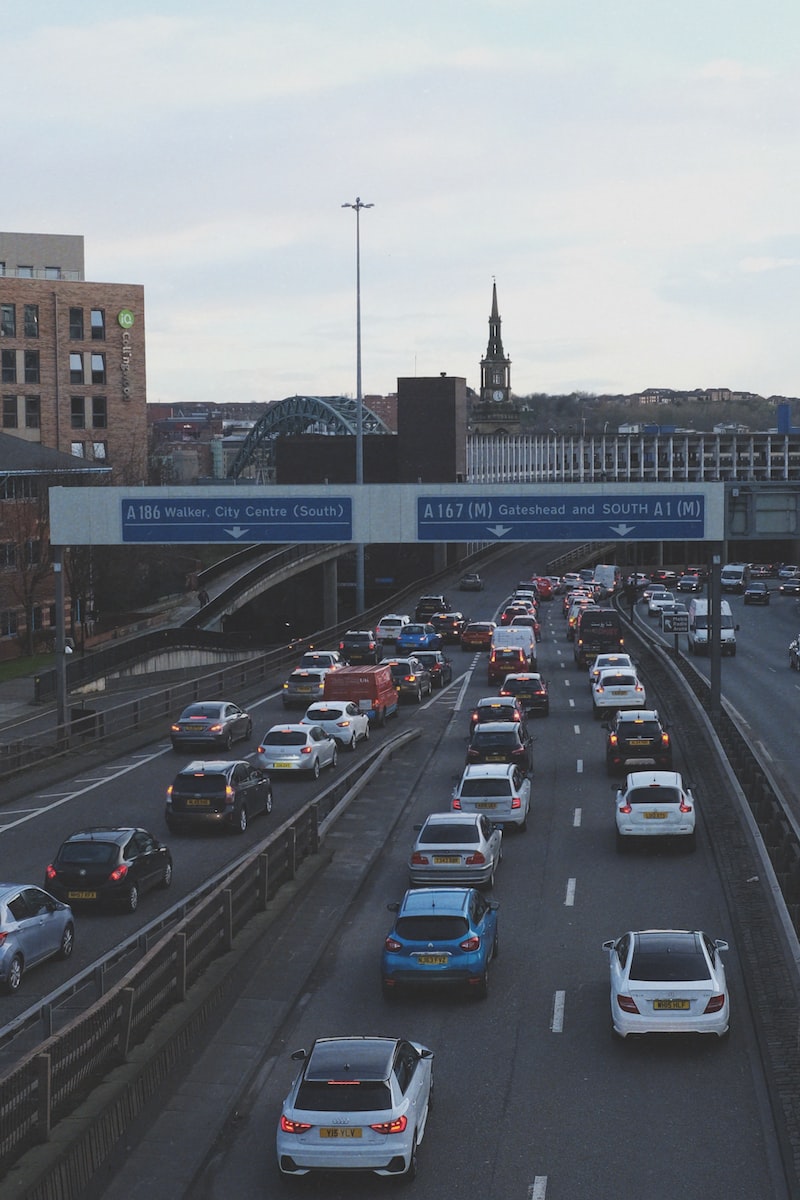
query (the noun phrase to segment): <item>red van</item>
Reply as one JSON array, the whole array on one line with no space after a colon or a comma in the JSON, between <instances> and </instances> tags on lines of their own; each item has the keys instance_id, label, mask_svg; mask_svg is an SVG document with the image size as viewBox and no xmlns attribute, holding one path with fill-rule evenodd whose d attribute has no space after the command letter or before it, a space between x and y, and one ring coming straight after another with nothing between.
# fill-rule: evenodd
<instances>
[{"instance_id":1,"label":"red van","mask_svg":"<svg viewBox=\"0 0 800 1200\"><path fill-rule=\"evenodd\" d=\"M369 714L371 724L382 727L389 716L398 714L398 694L394 683L390 666L382 663L377 665L349 666L326 674L323 693L325 700L346 700L357 704L360 710Z\"/></svg>"}]
</instances>

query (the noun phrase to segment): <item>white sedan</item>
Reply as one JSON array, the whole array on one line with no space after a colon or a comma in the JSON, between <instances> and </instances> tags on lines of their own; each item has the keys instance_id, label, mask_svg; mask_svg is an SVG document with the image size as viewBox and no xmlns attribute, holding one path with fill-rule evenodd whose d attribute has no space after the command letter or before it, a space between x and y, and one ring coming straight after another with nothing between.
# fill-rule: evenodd
<instances>
[{"instance_id":1,"label":"white sedan","mask_svg":"<svg viewBox=\"0 0 800 1200\"><path fill-rule=\"evenodd\" d=\"M309 707L300 723L304 725L319 726L343 748L355 751L357 742L368 740L370 735L369 713L361 711L355 703L348 701L318 702Z\"/></svg>"},{"instance_id":2,"label":"white sedan","mask_svg":"<svg viewBox=\"0 0 800 1200\"><path fill-rule=\"evenodd\" d=\"M670 606L676 604L676 598L673 592L664 590L660 592L655 592L651 594L648 600L648 616L658 616L662 609L669 605Z\"/></svg>"},{"instance_id":3,"label":"white sedan","mask_svg":"<svg viewBox=\"0 0 800 1200\"><path fill-rule=\"evenodd\" d=\"M613 1031L623 1038L631 1034L662 1033L707 1033L722 1037L728 1033L730 1017L729 996L720 952L728 949L728 942L712 939L702 931L666 930L629 931L602 944L609 955L612 1023Z\"/></svg>"},{"instance_id":4,"label":"white sedan","mask_svg":"<svg viewBox=\"0 0 800 1200\"><path fill-rule=\"evenodd\" d=\"M622 669L626 668L635 669L634 664L629 654L625 653L603 653L597 655L594 660L589 666L588 673L590 691L599 676L601 669Z\"/></svg>"},{"instance_id":5,"label":"white sedan","mask_svg":"<svg viewBox=\"0 0 800 1200\"><path fill-rule=\"evenodd\" d=\"M263 737L256 751L256 763L269 773L299 772L318 778L323 767L336 767L338 754L337 742L318 725L288 724L272 726Z\"/></svg>"},{"instance_id":6,"label":"white sedan","mask_svg":"<svg viewBox=\"0 0 800 1200\"><path fill-rule=\"evenodd\" d=\"M632 843L655 837L674 838L691 850L696 848L696 823L695 804L691 791L684 787L681 775L673 771L638 771L628 774L625 788L617 791L615 805L617 850L623 851Z\"/></svg>"},{"instance_id":7,"label":"white sedan","mask_svg":"<svg viewBox=\"0 0 800 1200\"><path fill-rule=\"evenodd\" d=\"M610 668L601 671L592 688L593 712L595 719L601 719L604 715L611 714L621 709L646 708L646 691L635 670L631 668L616 669Z\"/></svg>"}]
</instances>

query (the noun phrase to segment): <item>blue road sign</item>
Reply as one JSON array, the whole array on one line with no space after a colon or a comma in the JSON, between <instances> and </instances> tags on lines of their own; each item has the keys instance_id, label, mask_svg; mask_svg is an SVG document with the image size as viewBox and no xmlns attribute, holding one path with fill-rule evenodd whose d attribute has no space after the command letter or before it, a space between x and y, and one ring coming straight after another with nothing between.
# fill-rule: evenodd
<instances>
[{"instance_id":1,"label":"blue road sign","mask_svg":"<svg viewBox=\"0 0 800 1200\"><path fill-rule=\"evenodd\" d=\"M417 500L417 535L419 541L508 541L563 540L567 541L630 540L701 540L705 539L705 495L652 492L648 489L636 495L590 494L560 496L555 490L534 496L529 495L477 496L473 499L462 496L420 496Z\"/></svg>"},{"instance_id":2,"label":"blue road sign","mask_svg":"<svg viewBox=\"0 0 800 1200\"><path fill-rule=\"evenodd\" d=\"M348 542L352 540L352 499L305 496L301 499L274 496L266 488L264 495L257 498L211 493L194 498L164 499L128 495L121 499L122 543L217 543Z\"/></svg>"}]
</instances>

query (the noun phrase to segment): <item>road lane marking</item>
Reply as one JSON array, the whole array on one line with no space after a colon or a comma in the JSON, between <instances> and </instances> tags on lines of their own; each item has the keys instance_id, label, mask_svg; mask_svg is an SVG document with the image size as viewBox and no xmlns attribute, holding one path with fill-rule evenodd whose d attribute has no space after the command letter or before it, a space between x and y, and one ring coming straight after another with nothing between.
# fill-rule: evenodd
<instances>
[{"instance_id":1,"label":"road lane marking","mask_svg":"<svg viewBox=\"0 0 800 1200\"><path fill-rule=\"evenodd\" d=\"M568 880L565 899L565 906L574 906L576 886L576 878L571 878Z\"/></svg>"},{"instance_id":2,"label":"road lane marking","mask_svg":"<svg viewBox=\"0 0 800 1200\"><path fill-rule=\"evenodd\" d=\"M581 825L582 817L582 809L577 807L574 811L573 823L573 827L578 827Z\"/></svg>"},{"instance_id":3,"label":"road lane marking","mask_svg":"<svg viewBox=\"0 0 800 1200\"><path fill-rule=\"evenodd\" d=\"M573 727L574 732L576 735L580 735L580 726L576 723Z\"/></svg>"},{"instance_id":4,"label":"road lane marking","mask_svg":"<svg viewBox=\"0 0 800 1200\"><path fill-rule=\"evenodd\" d=\"M527 1200L545 1200L547 1184L547 1176L539 1176L534 1179L533 1183L529 1185Z\"/></svg>"},{"instance_id":5,"label":"road lane marking","mask_svg":"<svg viewBox=\"0 0 800 1200\"><path fill-rule=\"evenodd\" d=\"M557 990L554 995L553 1012L551 1020L551 1032L558 1033L563 1032L565 1001L565 990Z\"/></svg>"},{"instance_id":6,"label":"road lane marking","mask_svg":"<svg viewBox=\"0 0 800 1200\"><path fill-rule=\"evenodd\" d=\"M583 760L578 758L576 765L576 770L578 774L583 773Z\"/></svg>"}]
</instances>

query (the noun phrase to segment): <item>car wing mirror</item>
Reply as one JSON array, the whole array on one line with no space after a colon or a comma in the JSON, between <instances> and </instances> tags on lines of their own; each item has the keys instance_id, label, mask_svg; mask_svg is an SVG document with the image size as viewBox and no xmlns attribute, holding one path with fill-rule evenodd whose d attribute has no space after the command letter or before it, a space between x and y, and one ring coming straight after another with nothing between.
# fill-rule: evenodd
<instances>
[{"instance_id":1,"label":"car wing mirror","mask_svg":"<svg viewBox=\"0 0 800 1200\"><path fill-rule=\"evenodd\" d=\"M616 945L614 940L607 940L602 943L602 949L612 953Z\"/></svg>"},{"instance_id":2,"label":"car wing mirror","mask_svg":"<svg viewBox=\"0 0 800 1200\"><path fill-rule=\"evenodd\" d=\"M414 831L419 832L423 828L423 824L415 824L413 827Z\"/></svg>"},{"instance_id":3,"label":"car wing mirror","mask_svg":"<svg viewBox=\"0 0 800 1200\"><path fill-rule=\"evenodd\" d=\"M302 1061L307 1057L307 1053L305 1049L298 1049L291 1054L291 1061Z\"/></svg>"},{"instance_id":4,"label":"car wing mirror","mask_svg":"<svg viewBox=\"0 0 800 1200\"><path fill-rule=\"evenodd\" d=\"M718 951L725 951L729 949L729 944L727 941L717 939L714 944Z\"/></svg>"},{"instance_id":5,"label":"car wing mirror","mask_svg":"<svg viewBox=\"0 0 800 1200\"><path fill-rule=\"evenodd\" d=\"M386 905L388 911L393 912L398 912L400 907L400 902L391 902Z\"/></svg>"},{"instance_id":6,"label":"car wing mirror","mask_svg":"<svg viewBox=\"0 0 800 1200\"><path fill-rule=\"evenodd\" d=\"M499 901L495 900L491 900L488 904L489 909L493 911L497 911L499 909L500 905Z\"/></svg>"}]
</instances>

